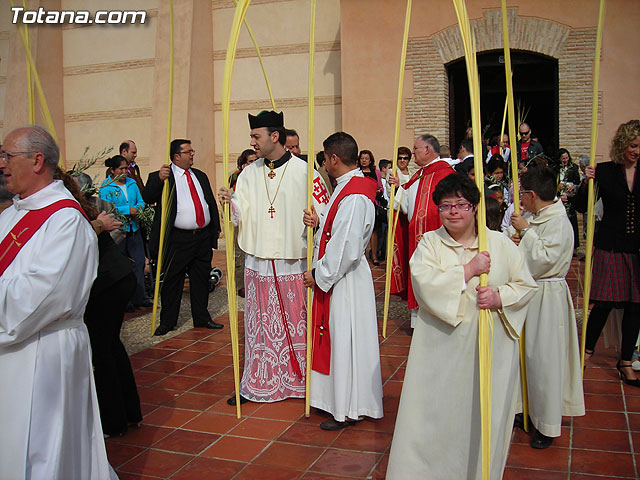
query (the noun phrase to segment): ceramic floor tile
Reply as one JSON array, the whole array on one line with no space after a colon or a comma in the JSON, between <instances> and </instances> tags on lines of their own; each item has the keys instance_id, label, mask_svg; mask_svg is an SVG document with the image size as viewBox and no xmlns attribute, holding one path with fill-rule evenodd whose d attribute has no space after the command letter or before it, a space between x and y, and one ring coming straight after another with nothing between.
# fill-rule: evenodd
<instances>
[{"instance_id":1,"label":"ceramic floor tile","mask_svg":"<svg viewBox=\"0 0 640 480\"><path fill-rule=\"evenodd\" d=\"M254 465L252 464L243 470L234 480L254 480L258 479L263 480L294 480L299 478L304 473L301 471L292 470L259 465Z\"/></svg>"},{"instance_id":2,"label":"ceramic floor tile","mask_svg":"<svg viewBox=\"0 0 640 480\"><path fill-rule=\"evenodd\" d=\"M304 415L305 403L303 399L290 399L285 401L264 404L259 408L254 411L251 415L252 417L270 419L295 421Z\"/></svg>"},{"instance_id":3,"label":"ceramic floor tile","mask_svg":"<svg viewBox=\"0 0 640 480\"><path fill-rule=\"evenodd\" d=\"M382 457L379 461L371 475L372 480L384 480L386 477L386 472L388 464L389 458L388 454Z\"/></svg>"},{"instance_id":4,"label":"ceramic floor tile","mask_svg":"<svg viewBox=\"0 0 640 480\"><path fill-rule=\"evenodd\" d=\"M203 412L181 428L191 430L200 431L208 433L225 434L238 425L242 423L246 419L238 419L234 416Z\"/></svg>"},{"instance_id":5,"label":"ceramic floor tile","mask_svg":"<svg viewBox=\"0 0 640 480\"><path fill-rule=\"evenodd\" d=\"M117 468L122 464L127 462L140 453L146 448L130 445L107 442L106 443L107 456L110 464L113 468Z\"/></svg>"},{"instance_id":6,"label":"ceramic floor tile","mask_svg":"<svg viewBox=\"0 0 640 480\"><path fill-rule=\"evenodd\" d=\"M215 395L208 395L186 392L171 401L165 405L174 408L178 408L196 410L201 411L205 410L220 400L222 397Z\"/></svg>"},{"instance_id":7,"label":"ceramic floor tile","mask_svg":"<svg viewBox=\"0 0 640 480\"><path fill-rule=\"evenodd\" d=\"M296 443L301 445L320 446L325 447L331 445L340 433L339 431L330 431L324 430L315 425L310 425L298 423L294 423L276 440L283 442Z\"/></svg>"},{"instance_id":8,"label":"ceramic floor tile","mask_svg":"<svg viewBox=\"0 0 640 480\"><path fill-rule=\"evenodd\" d=\"M218 368L213 370L211 366L203 365L191 364L180 370L179 374L184 376L195 377L203 380L209 378L219 372Z\"/></svg>"},{"instance_id":9,"label":"ceramic floor tile","mask_svg":"<svg viewBox=\"0 0 640 480\"><path fill-rule=\"evenodd\" d=\"M171 427L179 427L198 415L198 411L177 409L177 408L160 407L143 419L143 424Z\"/></svg>"},{"instance_id":10,"label":"ceramic floor tile","mask_svg":"<svg viewBox=\"0 0 640 480\"><path fill-rule=\"evenodd\" d=\"M215 378L217 377L213 377L204 381L192 389L191 391L195 393L209 394L224 395L229 395L233 392L234 388L234 384L233 380L220 380Z\"/></svg>"},{"instance_id":11,"label":"ceramic floor tile","mask_svg":"<svg viewBox=\"0 0 640 480\"><path fill-rule=\"evenodd\" d=\"M246 418L245 420L232 430L230 432L231 435L268 440L273 440L282 434L291 424L290 422L253 418Z\"/></svg>"},{"instance_id":12,"label":"ceramic floor tile","mask_svg":"<svg viewBox=\"0 0 640 480\"><path fill-rule=\"evenodd\" d=\"M120 469L127 472L143 474L155 476L168 477L189 462L193 457L186 455L155 450L146 450L135 458L121 467Z\"/></svg>"},{"instance_id":13,"label":"ceramic floor tile","mask_svg":"<svg viewBox=\"0 0 640 480\"><path fill-rule=\"evenodd\" d=\"M587 415L580 417L574 417L574 427L608 429L627 430L627 422L623 413L615 412L610 412L590 411Z\"/></svg>"},{"instance_id":14,"label":"ceramic floor tile","mask_svg":"<svg viewBox=\"0 0 640 480\"><path fill-rule=\"evenodd\" d=\"M117 471L117 473L119 480L156 480L162 477L154 477L150 476L131 473L127 472Z\"/></svg>"},{"instance_id":15,"label":"ceramic floor tile","mask_svg":"<svg viewBox=\"0 0 640 480\"><path fill-rule=\"evenodd\" d=\"M600 380L584 380L583 385L584 393L595 394L620 395L621 393L620 382L615 382Z\"/></svg>"},{"instance_id":16,"label":"ceramic floor tile","mask_svg":"<svg viewBox=\"0 0 640 480\"><path fill-rule=\"evenodd\" d=\"M140 370L145 371L172 374L179 371L183 368L189 365L190 363L173 361L165 359L161 359L146 366Z\"/></svg>"},{"instance_id":17,"label":"ceramic floor tile","mask_svg":"<svg viewBox=\"0 0 640 480\"><path fill-rule=\"evenodd\" d=\"M174 349L168 349L153 347L151 347L146 349L139 352L132 356L132 358L141 358L158 360L159 359L164 358L176 352Z\"/></svg>"},{"instance_id":18,"label":"ceramic floor tile","mask_svg":"<svg viewBox=\"0 0 640 480\"><path fill-rule=\"evenodd\" d=\"M537 469L529 469L510 467L506 467L502 480L568 480L570 474L562 472L556 472Z\"/></svg>"},{"instance_id":19,"label":"ceramic floor tile","mask_svg":"<svg viewBox=\"0 0 640 480\"><path fill-rule=\"evenodd\" d=\"M608 395L584 394L585 408L587 412L591 410L613 411L624 412L624 405L621 395ZM639 407L640 405L640 397L639 400ZM628 404L626 408L629 408Z\"/></svg>"},{"instance_id":20,"label":"ceramic floor tile","mask_svg":"<svg viewBox=\"0 0 640 480\"><path fill-rule=\"evenodd\" d=\"M331 447L336 448L362 451L373 452L385 452L390 446L392 438L392 434L388 433L353 429L350 427L344 430L333 443Z\"/></svg>"},{"instance_id":21,"label":"ceramic floor tile","mask_svg":"<svg viewBox=\"0 0 640 480\"><path fill-rule=\"evenodd\" d=\"M629 434L627 431L609 430L603 430L576 428L574 430L572 448L613 451L620 452L630 452Z\"/></svg>"},{"instance_id":22,"label":"ceramic floor tile","mask_svg":"<svg viewBox=\"0 0 640 480\"><path fill-rule=\"evenodd\" d=\"M194 387L202 382L202 379L193 377L185 376L181 374L175 374L177 375L172 375L160 381L154 385L154 387L171 389L183 391L187 391Z\"/></svg>"},{"instance_id":23,"label":"ceramic floor tile","mask_svg":"<svg viewBox=\"0 0 640 480\"><path fill-rule=\"evenodd\" d=\"M190 340L177 338L174 337L163 341L156 345L157 347L161 348L170 349L174 349L178 350L190 346L195 340L189 339Z\"/></svg>"},{"instance_id":24,"label":"ceramic floor tile","mask_svg":"<svg viewBox=\"0 0 640 480\"><path fill-rule=\"evenodd\" d=\"M167 373L161 373L144 370L136 370L134 374L136 385L139 387L144 387L151 386L164 379L167 377Z\"/></svg>"},{"instance_id":25,"label":"ceramic floor tile","mask_svg":"<svg viewBox=\"0 0 640 480\"><path fill-rule=\"evenodd\" d=\"M201 456L246 462L250 462L261 453L269 445L270 441L263 440L244 438L225 435L201 454Z\"/></svg>"},{"instance_id":26,"label":"ceramic floor tile","mask_svg":"<svg viewBox=\"0 0 640 480\"><path fill-rule=\"evenodd\" d=\"M632 455L625 453L604 452L588 450L573 449L572 452L571 472L594 474L605 474L615 476L625 476L635 478L635 473Z\"/></svg>"},{"instance_id":27,"label":"ceramic floor tile","mask_svg":"<svg viewBox=\"0 0 640 480\"><path fill-rule=\"evenodd\" d=\"M286 443L274 442L251 463L255 464L266 465L274 467L298 470L305 470L323 453L324 449L319 447L311 447Z\"/></svg>"},{"instance_id":28,"label":"ceramic floor tile","mask_svg":"<svg viewBox=\"0 0 640 480\"><path fill-rule=\"evenodd\" d=\"M107 442L120 443L145 447L149 447L168 435L176 429L171 428L152 426L143 424L139 427L135 428L130 428L124 436L120 437L111 437Z\"/></svg>"},{"instance_id":29,"label":"ceramic floor tile","mask_svg":"<svg viewBox=\"0 0 640 480\"><path fill-rule=\"evenodd\" d=\"M232 478L247 465L244 463L209 458L197 457L189 463L177 473L171 477L171 480L227 480Z\"/></svg>"},{"instance_id":30,"label":"ceramic floor tile","mask_svg":"<svg viewBox=\"0 0 640 480\"><path fill-rule=\"evenodd\" d=\"M169 356L165 359L172 361L189 362L193 362L201 359L208 354L205 352L197 352L184 350L180 350Z\"/></svg>"},{"instance_id":31,"label":"ceramic floor tile","mask_svg":"<svg viewBox=\"0 0 640 480\"><path fill-rule=\"evenodd\" d=\"M334 449L329 449L308 469L311 471L322 473L364 477L372 470L381 457L380 454L358 452Z\"/></svg>"},{"instance_id":32,"label":"ceramic floor tile","mask_svg":"<svg viewBox=\"0 0 640 480\"><path fill-rule=\"evenodd\" d=\"M508 466L517 467L530 467L534 466L540 469L560 471L568 472L569 460L569 449L565 448L553 447L543 450L539 450L532 448L528 445L515 444L510 447L507 463Z\"/></svg>"},{"instance_id":33,"label":"ceramic floor tile","mask_svg":"<svg viewBox=\"0 0 640 480\"><path fill-rule=\"evenodd\" d=\"M627 394L626 396L625 394L625 399L626 407L628 412L640 413L640 396L631 395Z\"/></svg>"},{"instance_id":34,"label":"ceramic floor tile","mask_svg":"<svg viewBox=\"0 0 640 480\"><path fill-rule=\"evenodd\" d=\"M220 438L220 435L184 430L176 430L155 444L153 448L155 449L192 454L198 454L214 442Z\"/></svg>"}]
</instances>

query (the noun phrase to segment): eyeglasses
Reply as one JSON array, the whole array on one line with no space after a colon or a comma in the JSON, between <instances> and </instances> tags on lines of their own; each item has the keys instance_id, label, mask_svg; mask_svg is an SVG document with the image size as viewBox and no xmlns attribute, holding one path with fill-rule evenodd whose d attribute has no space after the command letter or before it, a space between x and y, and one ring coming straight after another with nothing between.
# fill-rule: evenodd
<instances>
[{"instance_id":1,"label":"eyeglasses","mask_svg":"<svg viewBox=\"0 0 640 480\"><path fill-rule=\"evenodd\" d=\"M181 154L194 154L195 152L194 148L189 150L185 150L187 151L178 152Z\"/></svg>"},{"instance_id":2,"label":"eyeglasses","mask_svg":"<svg viewBox=\"0 0 640 480\"><path fill-rule=\"evenodd\" d=\"M519 132L520 136L527 136L531 133L530 129L529 131L523 132Z\"/></svg>"},{"instance_id":3,"label":"eyeglasses","mask_svg":"<svg viewBox=\"0 0 640 480\"><path fill-rule=\"evenodd\" d=\"M8 162L10 157L21 155L31 154L37 152L31 151L23 151L21 152L0 152L0 158L1 158L6 162Z\"/></svg>"},{"instance_id":4,"label":"eyeglasses","mask_svg":"<svg viewBox=\"0 0 640 480\"><path fill-rule=\"evenodd\" d=\"M472 203L468 203L463 203L451 204L445 203L447 204L441 204L437 205L438 211L441 213L450 211L453 207L457 211L468 211L472 209L474 205Z\"/></svg>"},{"instance_id":5,"label":"eyeglasses","mask_svg":"<svg viewBox=\"0 0 640 480\"><path fill-rule=\"evenodd\" d=\"M410 156L398 156L398 160L408 160L406 161L410 160Z\"/></svg>"}]
</instances>

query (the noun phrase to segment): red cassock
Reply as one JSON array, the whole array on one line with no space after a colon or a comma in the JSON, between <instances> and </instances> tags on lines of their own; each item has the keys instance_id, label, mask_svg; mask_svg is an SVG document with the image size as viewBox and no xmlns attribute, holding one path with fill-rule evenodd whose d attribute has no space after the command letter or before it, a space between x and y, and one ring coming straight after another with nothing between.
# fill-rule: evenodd
<instances>
[{"instance_id":1,"label":"red cassock","mask_svg":"<svg viewBox=\"0 0 640 480\"><path fill-rule=\"evenodd\" d=\"M392 268L391 293L403 293L405 289L409 308L414 309L418 308L412 289L408 263L424 233L438 229L441 225L438 209L432 197L433 191L438 183L448 175L456 173L446 161L436 161L424 167L413 175L411 179L401 187L407 191L415 182L419 182L412 218L404 226L401 222L404 214L400 213L394 243L394 255Z\"/></svg>"}]
</instances>

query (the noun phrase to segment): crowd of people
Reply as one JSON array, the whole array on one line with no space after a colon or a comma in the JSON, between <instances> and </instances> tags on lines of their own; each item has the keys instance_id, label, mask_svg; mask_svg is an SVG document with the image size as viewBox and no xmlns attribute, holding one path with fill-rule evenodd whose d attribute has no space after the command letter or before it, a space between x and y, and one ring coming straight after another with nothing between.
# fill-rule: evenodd
<instances>
[{"instance_id":1,"label":"crowd of people","mask_svg":"<svg viewBox=\"0 0 640 480\"><path fill-rule=\"evenodd\" d=\"M138 149L131 139L122 143L118 155L106 159L107 175L96 196L89 175L72 176L58 167L59 148L46 130L35 125L10 132L1 146L0 223L0 352L8 366L0 371L1 408L13 412L0 438L0 478L113 478L115 474L107 462L103 437L123 435L143 419L132 368L119 334L126 311L152 304L145 290L145 270L163 253L160 323L154 334L161 337L177 327L185 277L189 277L191 314L195 328L221 329L208 312L209 274L221 229L218 204L228 204L237 237L238 294L245 297L245 356L240 390L226 403L269 402L305 397L306 348L312 348L310 403L325 418L319 426L327 431L345 429L366 417L376 419L384 416L376 305L371 270L391 248L391 292L408 301L412 340L387 471L387 478L480 478L481 446L477 320L480 310L489 310L494 323L492 346L491 478L502 477L513 426L524 424L519 341L523 344L533 448L547 449L561 433L562 417L585 415L576 316L566 277L580 242L577 213L586 211L588 179L594 179L601 204L600 225L595 238L593 282L586 345L589 360L612 308L623 308L619 374L625 384L640 387L631 363L639 332L640 187L636 181L640 141L640 120L621 124L611 143L611 162L589 168L587 157L574 164L569 151L561 148L553 158L546 156L527 123L522 123L513 151L507 135L494 135L475 152L471 129L453 157L433 134L419 135L411 148L398 147L395 175L387 158L378 161L347 132L330 134L315 160L311 209L300 210L307 201L308 158L301 154L297 132L285 128L284 114L265 110L249 117L251 148L242 153L227 186L214 193L206 173L194 168L195 150L190 139L174 139L170 146L170 161L143 181L135 161ZM486 202L486 251L479 250L477 218L482 193ZM161 231L162 189L169 187L167 230ZM307 232L313 232L313 268L306 270ZM140 218L147 205L156 209L152 224L145 228ZM312 345L307 345L307 309L313 309ZM391 189L395 189L392 223L387 223ZM482 171L475 171L474 153L482 156ZM313 305L306 305L306 288L313 288ZM512 178L511 161L517 162L519 176ZM479 286L482 274L488 274L488 286ZM392 244L386 245L387 230L393 230ZM521 205L512 203L517 188Z\"/></svg>"}]
</instances>

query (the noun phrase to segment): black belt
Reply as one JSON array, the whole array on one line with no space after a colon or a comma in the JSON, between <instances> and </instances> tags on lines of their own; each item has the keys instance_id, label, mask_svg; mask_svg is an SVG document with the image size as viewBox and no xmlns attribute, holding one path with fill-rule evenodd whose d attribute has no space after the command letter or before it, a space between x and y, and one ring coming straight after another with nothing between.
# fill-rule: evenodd
<instances>
[{"instance_id":1,"label":"black belt","mask_svg":"<svg viewBox=\"0 0 640 480\"><path fill-rule=\"evenodd\" d=\"M172 229L176 232L187 235L196 235L201 234L207 232L207 227L199 229L191 230L180 229L176 227Z\"/></svg>"}]
</instances>

